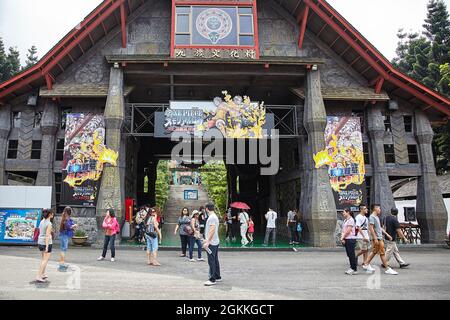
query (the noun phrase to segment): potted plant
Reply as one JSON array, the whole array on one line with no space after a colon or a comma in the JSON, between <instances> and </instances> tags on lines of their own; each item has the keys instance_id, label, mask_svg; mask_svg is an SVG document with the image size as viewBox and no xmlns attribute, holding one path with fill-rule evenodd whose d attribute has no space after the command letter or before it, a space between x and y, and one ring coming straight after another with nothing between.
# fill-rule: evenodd
<instances>
[{"instance_id":1,"label":"potted plant","mask_svg":"<svg viewBox=\"0 0 450 320\"><path fill-rule=\"evenodd\" d=\"M75 234L72 239L73 244L75 245L79 245L81 246L86 244L88 238L85 231L81 230L77 230L75 233Z\"/></svg>"}]
</instances>

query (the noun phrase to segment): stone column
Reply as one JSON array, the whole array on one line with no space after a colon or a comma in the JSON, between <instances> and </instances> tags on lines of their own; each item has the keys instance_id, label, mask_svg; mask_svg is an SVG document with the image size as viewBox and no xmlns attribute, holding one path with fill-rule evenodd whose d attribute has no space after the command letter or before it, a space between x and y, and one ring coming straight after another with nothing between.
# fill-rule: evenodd
<instances>
[{"instance_id":1,"label":"stone column","mask_svg":"<svg viewBox=\"0 0 450 320\"><path fill-rule=\"evenodd\" d=\"M388 214L395 205L387 171L385 160L384 145L385 128L384 121L381 111L384 106L381 104L377 104L368 108L368 131L370 139L370 145L371 149L373 174L371 184L371 198L372 204L378 204L381 206L382 214Z\"/></svg>"},{"instance_id":2,"label":"stone column","mask_svg":"<svg viewBox=\"0 0 450 320\"><path fill-rule=\"evenodd\" d=\"M41 186L50 186L54 187L54 176L53 170L54 166L54 159L56 144L56 134L59 122L59 113L58 108L55 102L47 100L44 109L43 116L41 122L42 144L39 172L37 176L36 185ZM54 196L52 196L52 205L56 205ZM53 195L54 193L54 188L53 189Z\"/></svg>"},{"instance_id":3,"label":"stone column","mask_svg":"<svg viewBox=\"0 0 450 320\"><path fill-rule=\"evenodd\" d=\"M104 112L106 135L106 146L119 153L118 167L114 167L108 164L105 165L102 176L101 184L98 196L96 212L97 223L99 230L102 230L101 225L105 214L108 209L114 209L118 221L121 224L124 212L124 201L125 197L124 190L124 179L125 163L124 158L125 148L124 141L121 136L121 131L124 119L125 108L125 104L123 92L123 69L111 67L108 95Z\"/></svg>"},{"instance_id":4,"label":"stone column","mask_svg":"<svg viewBox=\"0 0 450 320\"><path fill-rule=\"evenodd\" d=\"M336 207L329 179L327 168L323 167L318 170L313 163L313 155L321 151L325 148L325 143L324 134L326 126L326 111L321 91L320 72L316 71L308 70L306 79L305 90L304 124L308 137L308 158L310 171L308 175L308 181L307 188L309 188L308 197L305 204L304 219L308 229L307 241L316 247L335 247L334 233L336 225L337 215Z\"/></svg>"},{"instance_id":5,"label":"stone column","mask_svg":"<svg viewBox=\"0 0 450 320\"><path fill-rule=\"evenodd\" d=\"M8 143L8 138L11 128L11 109L10 105L0 106L0 185L7 185L7 177L5 169L5 161L7 157Z\"/></svg>"},{"instance_id":6,"label":"stone column","mask_svg":"<svg viewBox=\"0 0 450 320\"><path fill-rule=\"evenodd\" d=\"M421 229L421 241L424 243L441 243L446 239L447 213L443 199L442 192L437 179L432 148L432 143L434 134L428 118L422 111L418 110L415 113L415 132L420 160L422 176L418 179L416 210L417 220Z\"/></svg>"}]
</instances>

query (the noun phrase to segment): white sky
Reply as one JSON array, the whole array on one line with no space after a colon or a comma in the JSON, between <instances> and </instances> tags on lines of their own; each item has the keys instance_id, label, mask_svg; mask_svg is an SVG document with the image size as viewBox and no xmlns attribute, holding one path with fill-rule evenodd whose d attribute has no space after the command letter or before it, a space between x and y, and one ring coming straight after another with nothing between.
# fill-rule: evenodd
<instances>
[{"instance_id":1,"label":"white sky","mask_svg":"<svg viewBox=\"0 0 450 320\"><path fill-rule=\"evenodd\" d=\"M17 46L21 54L21 62L24 63L27 51L33 44L37 46L39 58L48 51L99 4L102 0L0 0L0 35L3 39L6 48ZM333 6L383 54L390 60L395 56L395 50L397 43L396 33L399 28L414 31L419 31L426 16L426 5L429 0L327 0ZM450 7L450 0L445 0L447 7Z\"/></svg>"}]
</instances>

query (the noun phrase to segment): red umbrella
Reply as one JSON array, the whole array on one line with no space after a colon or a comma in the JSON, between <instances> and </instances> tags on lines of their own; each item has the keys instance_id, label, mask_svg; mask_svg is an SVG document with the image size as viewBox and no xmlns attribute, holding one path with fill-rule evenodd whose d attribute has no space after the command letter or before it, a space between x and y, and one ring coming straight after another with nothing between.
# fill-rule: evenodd
<instances>
[{"instance_id":1,"label":"red umbrella","mask_svg":"<svg viewBox=\"0 0 450 320\"><path fill-rule=\"evenodd\" d=\"M233 208L249 210L250 208L246 203L240 202L234 202L229 206Z\"/></svg>"}]
</instances>

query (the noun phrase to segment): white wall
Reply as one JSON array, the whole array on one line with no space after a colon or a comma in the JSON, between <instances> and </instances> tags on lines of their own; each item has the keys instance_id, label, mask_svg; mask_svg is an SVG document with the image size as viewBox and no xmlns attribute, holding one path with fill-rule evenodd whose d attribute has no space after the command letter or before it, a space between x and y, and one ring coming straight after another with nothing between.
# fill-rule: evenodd
<instances>
[{"instance_id":1,"label":"white wall","mask_svg":"<svg viewBox=\"0 0 450 320\"><path fill-rule=\"evenodd\" d=\"M0 186L0 208L11 208L34 209L38 209L51 208L52 187L48 186Z\"/></svg>"},{"instance_id":2,"label":"white wall","mask_svg":"<svg viewBox=\"0 0 450 320\"><path fill-rule=\"evenodd\" d=\"M416 200L405 200L401 201L395 201L396 208L399 210L398 218L399 222L403 222L405 221L404 212L404 208L407 207L412 207L416 208ZM450 230L450 198L444 198L444 202L446 207L448 216L447 233L448 234Z\"/></svg>"}]
</instances>

